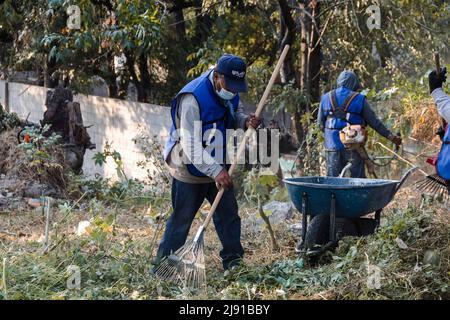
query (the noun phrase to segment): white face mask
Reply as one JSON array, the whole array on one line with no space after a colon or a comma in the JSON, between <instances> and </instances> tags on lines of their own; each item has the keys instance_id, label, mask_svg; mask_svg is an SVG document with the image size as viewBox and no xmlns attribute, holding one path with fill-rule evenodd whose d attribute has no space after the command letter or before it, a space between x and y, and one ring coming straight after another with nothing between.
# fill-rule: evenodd
<instances>
[{"instance_id":1,"label":"white face mask","mask_svg":"<svg viewBox=\"0 0 450 320\"><path fill-rule=\"evenodd\" d=\"M226 90L222 88L220 89L222 90L218 91L216 89L216 93L221 99L225 100L229 100L233 99L236 95L236 93L233 93Z\"/></svg>"}]
</instances>

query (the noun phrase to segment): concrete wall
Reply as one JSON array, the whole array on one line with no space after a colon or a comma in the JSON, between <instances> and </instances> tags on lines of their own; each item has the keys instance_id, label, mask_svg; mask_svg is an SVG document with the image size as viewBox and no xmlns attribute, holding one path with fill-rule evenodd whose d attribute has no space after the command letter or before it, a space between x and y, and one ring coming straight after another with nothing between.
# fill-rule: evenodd
<instances>
[{"instance_id":1,"label":"concrete wall","mask_svg":"<svg viewBox=\"0 0 450 320\"><path fill-rule=\"evenodd\" d=\"M5 106L5 81L0 80L0 104L3 106Z\"/></svg>"},{"instance_id":2,"label":"concrete wall","mask_svg":"<svg viewBox=\"0 0 450 320\"><path fill-rule=\"evenodd\" d=\"M112 148L120 153L124 163L126 174L130 177L141 178L145 177L145 171L137 166L137 162L143 159L143 155L133 141L139 133L139 126L152 136L156 135L158 140L163 144L167 136L170 125L170 111L168 107L94 96L76 95L73 100L80 103L82 113L85 126L91 126L88 130L92 142L96 144L96 150L87 150L85 157L83 170L86 175L93 175L98 173L106 177L116 177L115 165L109 161L105 167L96 166L92 158L95 153L103 150L106 142L112 143ZM46 88L24 84L14 83L9 83L9 96L10 112L16 112L23 120L29 113L29 120L37 123L42 119L45 108L45 102ZM4 88L4 82L0 81L0 103L4 104Z\"/></svg>"}]
</instances>

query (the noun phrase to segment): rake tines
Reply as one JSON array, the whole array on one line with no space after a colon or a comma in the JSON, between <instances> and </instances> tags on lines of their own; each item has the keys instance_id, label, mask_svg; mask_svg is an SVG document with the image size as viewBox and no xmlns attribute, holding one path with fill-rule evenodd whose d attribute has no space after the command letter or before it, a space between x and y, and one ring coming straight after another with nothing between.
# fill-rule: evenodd
<instances>
[{"instance_id":1,"label":"rake tines","mask_svg":"<svg viewBox=\"0 0 450 320\"><path fill-rule=\"evenodd\" d=\"M447 181L436 174L429 175L424 179L419 181L415 184L415 188L421 192L426 193L438 198L442 199L444 203L448 202L450 198L450 185Z\"/></svg>"},{"instance_id":2,"label":"rake tines","mask_svg":"<svg viewBox=\"0 0 450 320\"><path fill-rule=\"evenodd\" d=\"M204 256L203 233L200 236L195 238L193 241L189 241L174 253L166 257L155 269L155 275L162 280L176 283L176 284L185 288L204 289L206 285L206 274Z\"/></svg>"}]
</instances>

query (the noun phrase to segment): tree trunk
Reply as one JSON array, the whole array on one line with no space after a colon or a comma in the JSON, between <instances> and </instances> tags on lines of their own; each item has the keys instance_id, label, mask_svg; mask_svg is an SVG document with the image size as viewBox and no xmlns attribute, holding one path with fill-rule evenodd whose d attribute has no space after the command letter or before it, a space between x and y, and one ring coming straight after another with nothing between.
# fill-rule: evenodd
<instances>
[{"instance_id":1,"label":"tree trunk","mask_svg":"<svg viewBox=\"0 0 450 320\"><path fill-rule=\"evenodd\" d=\"M316 103L320 101L320 93L321 51L321 41L319 32L320 28L320 21L318 16L320 15L320 2L317 1L313 3L312 10L312 16L314 20L311 25L311 49L309 53L309 63L310 95L312 103ZM314 114L314 120L317 116L317 114Z\"/></svg>"},{"instance_id":2,"label":"tree trunk","mask_svg":"<svg viewBox=\"0 0 450 320\"><path fill-rule=\"evenodd\" d=\"M91 142L90 136L83 124L83 120L79 104L73 101L73 93L68 88L56 87L54 90L47 90L45 104L46 110L40 123L42 127L47 124L51 125L50 130L43 135L49 136L53 133L60 135L60 143L65 145L64 152L64 158L67 165L78 175L81 171L86 149L92 149L96 147Z\"/></svg>"},{"instance_id":3,"label":"tree trunk","mask_svg":"<svg viewBox=\"0 0 450 320\"><path fill-rule=\"evenodd\" d=\"M149 97L150 99L151 89L151 79L150 74L148 69L147 56L146 54L141 54L138 59L138 64L140 76L140 84L143 89L145 93L145 98L144 102L148 102Z\"/></svg>"},{"instance_id":4,"label":"tree trunk","mask_svg":"<svg viewBox=\"0 0 450 320\"><path fill-rule=\"evenodd\" d=\"M316 125L317 109L312 110L312 105L320 101L320 79L321 59L320 52L321 48L320 43L320 27L318 17L320 9L318 1L314 0L305 0L299 1L301 10L300 13L300 18L302 22L301 43L300 57L301 61L300 74L300 86L305 98L299 111L302 114L294 116L300 120L305 113L312 114L312 118L308 118L307 122L300 123L296 121L297 136L300 140L305 152L310 157L305 159L301 157L298 158L298 168L302 168L303 174L308 174L313 172L317 172L319 168L317 160L318 157L316 144L317 140L313 136L308 136L308 132L312 127Z\"/></svg>"},{"instance_id":5,"label":"tree trunk","mask_svg":"<svg viewBox=\"0 0 450 320\"><path fill-rule=\"evenodd\" d=\"M138 97L137 98L139 102L146 102L146 91L138 77L135 70L135 58L133 53L129 52L125 52L127 69L131 77L132 81L136 88Z\"/></svg>"},{"instance_id":6,"label":"tree trunk","mask_svg":"<svg viewBox=\"0 0 450 320\"><path fill-rule=\"evenodd\" d=\"M108 94L110 98L118 98L118 93L117 78L114 65L114 54L111 52L107 54L107 73L103 77L107 84L108 88Z\"/></svg>"},{"instance_id":7,"label":"tree trunk","mask_svg":"<svg viewBox=\"0 0 450 320\"><path fill-rule=\"evenodd\" d=\"M184 43L186 39L186 28L184 18L183 10L182 8L178 8L173 12L173 16L175 21L176 34L176 38L179 43L182 42Z\"/></svg>"},{"instance_id":8,"label":"tree trunk","mask_svg":"<svg viewBox=\"0 0 450 320\"><path fill-rule=\"evenodd\" d=\"M284 50L283 49L285 45L293 46L296 36L296 28L297 26L294 20L292 15L292 11L285 0L279 0L280 14L280 34L279 38L280 50ZM283 63L281 71L281 79L282 83L287 83L294 79L295 79L295 73L294 60L293 56L294 51L290 50L287 55ZM298 86L298 82L296 80L295 84Z\"/></svg>"},{"instance_id":9,"label":"tree trunk","mask_svg":"<svg viewBox=\"0 0 450 320\"><path fill-rule=\"evenodd\" d=\"M313 0L298 1L301 9L300 16L302 23L300 53L300 87L304 93L306 98L301 109L302 113L311 111L311 104L319 102L320 98L320 82L321 60L320 27L319 18L317 18L320 12L320 2ZM316 113L313 117L316 118Z\"/></svg>"},{"instance_id":10,"label":"tree trunk","mask_svg":"<svg viewBox=\"0 0 450 320\"><path fill-rule=\"evenodd\" d=\"M202 14L202 0L196 0L195 2L196 6L195 13L197 17L196 19L195 34L196 41L200 43L202 43L207 40L207 39L210 34L213 25L210 16L206 13Z\"/></svg>"},{"instance_id":11,"label":"tree trunk","mask_svg":"<svg viewBox=\"0 0 450 320\"><path fill-rule=\"evenodd\" d=\"M44 75L44 86L48 88L55 88L58 84L58 79L53 79L52 76L53 74L56 70L57 69L55 65L54 59L48 60L48 55L45 56Z\"/></svg>"}]
</instances>

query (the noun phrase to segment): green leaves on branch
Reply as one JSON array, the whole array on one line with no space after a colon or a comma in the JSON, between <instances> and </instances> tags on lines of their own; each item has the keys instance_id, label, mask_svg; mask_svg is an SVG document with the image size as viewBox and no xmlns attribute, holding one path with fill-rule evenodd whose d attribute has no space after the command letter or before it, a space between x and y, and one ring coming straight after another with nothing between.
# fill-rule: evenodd
<instances>
[{"instance_id":1,"label":"green leaves on branch","mask_svg":"<svg viewBox=\"0 0 450 320\"><path fill-rule=\"evenodd\" d=\"M106 141L104 150L105 151L96 153L93 157L95 164L101 166L106 163L107 158L111 157L116 165L116 171L119 178L127 180L127 177L124 170L124 165L120 153L115 150L111 150L111 144L107 142Z\"/></svg>"}]
</instances>

